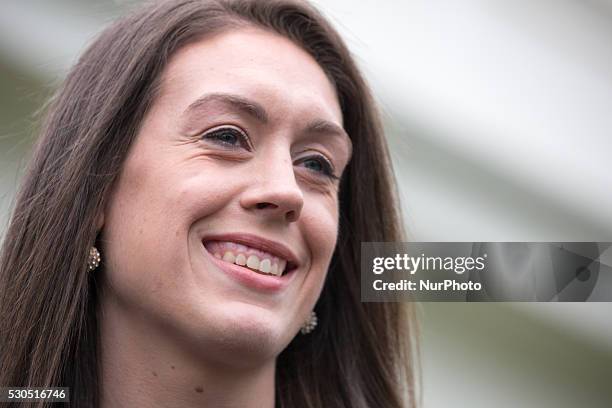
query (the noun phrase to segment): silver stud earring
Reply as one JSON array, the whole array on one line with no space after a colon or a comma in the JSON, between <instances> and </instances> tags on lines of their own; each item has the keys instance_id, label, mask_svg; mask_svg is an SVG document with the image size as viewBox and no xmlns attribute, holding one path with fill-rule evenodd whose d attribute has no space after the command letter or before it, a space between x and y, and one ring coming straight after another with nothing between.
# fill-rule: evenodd
<instances>
[{"instance_id":1,"label":"silver stud earring","mask_svg":"<svg viewBox=\"0 0 612 408\"><path fill-rule=\"evenodd\" d=\"M93 245L90 249L89 253L88 262L88 270L91 271L95 270L99 265L101 260L101 256L99 250L94 246Z\"/></svg>"},{"instance_id":2,"label":"silver stud earring","mask_svg":"<svg viewBox=\"0 0 612 408\"><path fill-rule=\"evenodd\" d=\"M316 328L318 321L317 314L313 311L312 310L309 316L309 317L306 321L301 327L300 332L305 335L310 333Z\"/></svg>"}]
</instances>

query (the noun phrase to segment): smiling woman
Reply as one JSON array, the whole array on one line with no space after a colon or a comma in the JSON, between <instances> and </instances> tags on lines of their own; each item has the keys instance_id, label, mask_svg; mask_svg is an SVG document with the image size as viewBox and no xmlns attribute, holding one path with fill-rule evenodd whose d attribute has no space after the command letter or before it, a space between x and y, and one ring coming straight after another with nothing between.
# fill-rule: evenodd
<instances>
[{"instance_id":1,"label":"smiling woman","mask_svg":"<svg viewBox=\"0 0 612 408\"><path fill-rule=\"evenodd\" d=\"M71 407L176 406L255 407L414 407L413 311L395 303L360 303L359 255L361 241L396 241L402 238L386 147L369 93L342 40L316 10L306 4L292 1L178 0L148 6L107 28L82 56L51 103L4 242L0 266L0 384L10 386L71 387Z\"/></svg>"}]
</instances>

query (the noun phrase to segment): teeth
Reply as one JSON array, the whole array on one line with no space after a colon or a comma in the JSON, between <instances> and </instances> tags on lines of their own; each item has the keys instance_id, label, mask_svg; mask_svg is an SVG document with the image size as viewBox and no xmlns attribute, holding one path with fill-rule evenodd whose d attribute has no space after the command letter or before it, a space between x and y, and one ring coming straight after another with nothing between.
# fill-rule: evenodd
<instances>
[{"instance_id":1,"label":"teeth","mask_svg":"<svg viewBox=\"0 0 612 408\"><path fill-rule=\"evenodd\" d=\"M223 260L230 263L234 263L234 262L236 259L235 255L231 251L227 251L223 256Z\"/></svg>"},{"instance_id":2,"label":"teeth","mask_svg":"<svg viewBox=\"0 0 612 408\"><path fill-rule=\"evenodd\" d=\"M260 261L258 257L254 255L251 255L247 260L247 267L251 268L252 269L258 270L260 265Z\"/></svg>"},{"instance_id":3,"label":"teeth","mask_svg":"<svg viewBox=\"0 0 612 408\"><path fill-rule=\"evenodd\" d=\"M246 256L242 254L239 254L236 258L234 262L238 265L242 266L246 265L247 261Z\"/></svg>"},{"instance_id":4,"label":"teeth","mask_svg":"<svg viewBox=\"0 0 612 408\"><path fill-rule=\"evenodd\" d=\"M286 266L286 260L280 260L278 263L267 258L260 261L260 259L255 255L250 255L247 259L246 255L239 253L236 256L233 251L226 251L222 257L220 253L215 253L214 256L226 262L236 264L242 266L246 266L251 269L257 270L263 273L281 276Z\"/></svg>"},{"instance_id":5,"label":"teeth","mask_svg":"<svg viewBox=\"0 0 612 408\"><path fill-rule=\"evenodd\" d=\"M259 270L264 273L270 273L271 271L271 262L269 259L265 259L261 261L259 265Z\"/></svg>"}]
</instances>

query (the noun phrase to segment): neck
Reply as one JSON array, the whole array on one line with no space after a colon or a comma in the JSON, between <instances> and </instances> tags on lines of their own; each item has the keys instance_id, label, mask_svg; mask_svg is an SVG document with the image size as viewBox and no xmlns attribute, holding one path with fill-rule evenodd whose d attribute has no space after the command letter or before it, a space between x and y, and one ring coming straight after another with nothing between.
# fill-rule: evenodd
<instances>
[{"instance_id":1,"label":"neck","mask_svg":"<svg viewBox=\"0 0 612 408\"><path fill-rule=\"evenodd\" d=\"M274 388L275 364L274 360L255 366L239 368L224 364L206 355L202 348L190 347L180 343L180 339L173 338L168 332L143 319L119 309L115 303L107 298L102 304L100 317L101 353L101 408L138 406L155 408L172 406L191 407L213 406L221 408L240 407L274 407Z\"/></svg>"}]
</instances>

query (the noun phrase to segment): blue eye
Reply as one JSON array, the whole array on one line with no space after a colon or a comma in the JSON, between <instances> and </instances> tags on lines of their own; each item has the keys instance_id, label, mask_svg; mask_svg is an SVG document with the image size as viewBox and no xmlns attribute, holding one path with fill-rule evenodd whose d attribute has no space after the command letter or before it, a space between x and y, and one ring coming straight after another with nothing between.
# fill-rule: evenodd
<instances>
[{"instance_id":1,"label":"blue eye","mask_svg":"<svg viewBox=\"0 0 612 408\"><path fill-rule=\"evenodd\" d=\"M333 167L327 159L322 156L318 155L313 155L315 156L310 156L301 160L301 162L305 168L309 169L309 170L335 180L339 179L339 177L335 176L333 172Z\"/></svg>"},{"instance_id":2,"label":"blue eye","mask_svg":"<svg viewBox=\"0 0 612 408\"><path fill-rule=\"evenodd\" d=\"M237 148L242 147L249 150L248 138L245 133L238 129L233 127L229 127L225 126L225 127L216 128L206 133L202 136L202 139L210 140L214 143L226 146L230 148Z\"/></svg>"}]
</instances>

